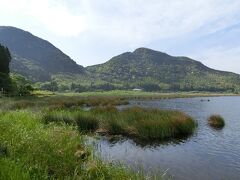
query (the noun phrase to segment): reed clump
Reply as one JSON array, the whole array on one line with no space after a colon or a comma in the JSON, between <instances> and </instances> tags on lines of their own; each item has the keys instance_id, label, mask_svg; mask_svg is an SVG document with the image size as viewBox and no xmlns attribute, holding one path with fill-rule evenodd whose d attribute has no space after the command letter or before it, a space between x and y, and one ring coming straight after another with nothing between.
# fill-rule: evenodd
<instances>
[{"instance_id":1,"label":"reed clump","mask_svg":"<svg viewBox=\"0 0 240 180\"><path fill-rule=\"evenodd\" d=\"M153 109L149 109L134 107L116 113L112 120L108 120L110 127L109 132L113 132L116 133L115 130L116 129L118 133L120 129L123 135L146 141L159 140L165 140L173 138L177 138L190 135L193 133L196 126L196 122L189 116L184 113L176 111L163 110ZM116 125L112 127L112 124L117 124L117 129Z\"/></svg>"},{"instance_id":2,"label":"reed clump","mask_svg":"<svg viewBox=\"0 0 240 180\"><path fill-rule=\"evenodd\" d=\"M99 122L96 118L92 116L88 116L80 114L76 114L76 116L74 118L77 125L80 131L85 132L93 132L97 130L99 126Z\"/></svg>"},{"instance_id":3,"label":"reed clump","mask_svg":"<svg viewBox=\"0 0 240 180\"><path fill-rule=\"evenodd\" d=\"M66 108L84 106L90 107L101 106L112 106L128 104L128 100L127 102L125 99L118 97L106 97L98 96L84 97L78 96L74 97L60 96L56 96L54 97L50 97L46 99L48 105L55 106L61 108Z\"/></svg>"},{"instance_id":4,"label":"reed clump","mask_svg":"<svg viewBox=\"0 0 240 180\"><path fill-rule=\"evenodd\" d=\"M101 128L101 132L105 131L105 134L114 135L120 135L136 139L148 141L157 140L165 140L167 139L184 137L192 134L196 128L197 124L192 118L184 113L177 111L165 110L151 109L147 109L138 107L128 108L124 110L118 110L114 107L97 107L87 111L80 110L72 111L57 111L51 112L44 116L45 122L69 122L69 120L73 124L77 125L80 131L89 132L98 132ZM62 118L62 116L67 117L68 121L66 118Z\"/></svg>"},{"instance_id":5,"label":"reed clump","mask_svg":"<svg viewBox=\"0 0 240 180\"><path fill-rule=\"evenodd\" d=\"M223 117L219 115L211 115L208 119L208 124L212 127L217 129L221 129L225 126L225 122Z\"/></svg>"}]
</instances>

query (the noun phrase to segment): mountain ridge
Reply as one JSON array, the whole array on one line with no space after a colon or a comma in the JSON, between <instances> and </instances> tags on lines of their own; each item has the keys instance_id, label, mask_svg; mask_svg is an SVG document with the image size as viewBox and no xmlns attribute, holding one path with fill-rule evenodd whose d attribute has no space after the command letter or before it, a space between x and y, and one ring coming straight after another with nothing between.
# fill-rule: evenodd
<instances>
[{"instance_id":1,"label":"mountain ridge","mask_svg":"<svg viewBox=\"0 0 240 180\"><path fill-rule=\"evenodd\" d=\"M240 74L212 69L200 62L184 56L172 56L166 53L142 47L138 48L132 52L126 52L113 57L104 63L85 67L79 65L59 49L49 42L34 35L29 32L14 27L4 26L0 26L0 43L8 47L12 55L11 70L24 76L34 82L55 82L65 90L72 90L70 86L85 87L81 89L99 90L124 89L132 89L136 87L151 91L232 91L240 91ZM53 83L48 83L48 88Z\"/></svg>"},{"instance_id":2,"label":"mountain ridge","mask_svg":"<svg viewBox=\"0 0 240 180\"><path fill-rule=\"evenodd\" d=\"M13 59L11 65L11 69L15 72L23 74L33 81L41 81L50 80L52 74L61 73L77 73L81 74L84 73L84 68L79 65L68 56L62 52L62 51L46 40L40 38L34 35L27 31L22 30L18 28L7 26L0 26L0 43L8 47L11 52Z\"/></svg>"},{"instance_id":3,"label":"mountain ridge","mask_svg":"<svg viewBox=\"0 0 240 180\"><path fill-rule=\"evenodd\" d=\"M239 86L240 79L240 75L235 73L224 71L215 70L206 66L200 62L187 57L181 56L171 56L165 53L164 53L146 48L139 48L135 50L136 51L123 53L110 59L110 60L102 64L91 66L86 67L87 71L91 74L96 74L96 76L105 81L116 84L125 84L129 83L135 86L140 86L144 83L159 86L159 90L161 89L184 90L212 90L231 89L236 88L234 82L235 81L237 82L237 86Z\"/></svg>"}]
</instances>

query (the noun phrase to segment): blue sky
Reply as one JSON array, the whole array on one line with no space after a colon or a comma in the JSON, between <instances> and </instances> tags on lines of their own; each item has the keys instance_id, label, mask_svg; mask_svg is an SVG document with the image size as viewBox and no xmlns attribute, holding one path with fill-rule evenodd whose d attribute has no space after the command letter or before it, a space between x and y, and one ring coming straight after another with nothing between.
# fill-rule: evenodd
<instances>
[{"instance_id":1,"label":"blue sky","mask_svg":"<svg viewBox=\"0 0 240 180\"><path fill-rule=\"evenodd\" d=\"M43 0L39 1L33 0L0 0L0 25L5 25L14 26L29 31L34 34L49 41L73 58L77 63L85 66L102 63L114 56L127 51L132 51L139 47L146 47L165 52L172 55L187 56L200 61L213 68L240 73L240 0L200 0L196 1L192 0L130 0Z\"/></svg>"}]
</instances>

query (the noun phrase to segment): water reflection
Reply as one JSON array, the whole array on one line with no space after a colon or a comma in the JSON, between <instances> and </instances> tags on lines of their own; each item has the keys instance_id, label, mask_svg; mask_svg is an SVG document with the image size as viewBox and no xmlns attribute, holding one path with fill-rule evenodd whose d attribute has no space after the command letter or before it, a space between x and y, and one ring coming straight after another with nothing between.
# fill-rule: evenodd
<instances>
[{"instance_id":1,"label":"water reflection","mask_svg":"<svg viewBox=\"0 0 240 180\"><path fill-rule=\"evenodd\" d=\"M213 97L211 98L191 98L145 101L132 101L129 106L139 105L143 107L179 110L187 113L197 120L198 126L196 133L192 137L182 140L159 143L155 143L146 145L127 139L119 137L115 139L102 138L96 143L96 147L103 158L123 162L134 167L136 164L141 164L146 171L149 171L159 169L166 170L177 179L240 179L240 113L239 109L240 105L240 97ZM226 124L223 130L215 130L209 127L207 123L207 118L213 114L219 114L224 117Z\"/></svg>"}]
</instances>

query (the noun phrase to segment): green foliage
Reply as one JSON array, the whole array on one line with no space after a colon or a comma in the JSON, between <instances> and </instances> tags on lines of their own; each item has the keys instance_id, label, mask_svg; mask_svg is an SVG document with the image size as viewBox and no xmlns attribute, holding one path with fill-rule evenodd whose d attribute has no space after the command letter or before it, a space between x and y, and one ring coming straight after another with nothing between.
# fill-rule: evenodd
<instances>
[{"instance_id":1,"label":"green foliage","mask_svg":"<svg viewBox=\"0 0 240 180\"><path fill-rule=\"evenodd\" d=\"M72 83L70 89L72 92L78 92L79 93L87 91L87 88L79 84Z\"/></svg>"},{"instance_id":2,"label":"green foliage","mask_svg":"<svg viewBox=\"0 0 240 180\"><path fill-rule=\"evenodd\" d=\"M23 76L16 74L12 74L11 78L12 80L12 88L13 90L12 94L16 96L25 96L30 95L30 93L34 90L32 86L30 81L26 80Z\"/></svg>"},{"instance_id":3,"label":"green foliage","mask_svg":"<svg viewBox=\"0 0 240 180\"><path fill-rule=\"evenodd\" d=\"M0 92L2 93L6 93L10 91L11 91L11 79L9 77L9 72L10 72L9 68L9 64L11 60L11 56L9 51L8 48L5 47L0 44Z\"/></svg>"},{"instance_id":4,"label":"green foliage","mask_svg":"<svg viewBox=\"0 0 240 180\"><path fill-rule=\"evenodd\" d=\"M50 81L52 82L48 82L41 84L40 89L42 90L46 90L54 92L54 91L58 91L59 87L58 89L58 85L56 81Z\"/></svg>"},{"instance_id":5,"label":"green foliage","mask_svg":"<svg viewBox=\"0 0 240 180\"><path fill-rule=\"evenodd\" d=\"M9 65L11 60L11 56L9 51L8 48L5 47L0 44L0 73L7 74L9 74L10 70L9 69Z\"/></svg>"},{"instance_id":6,"label":"green foliage","mask_svg":"<svg viewBox=\"0 0 240 180\"><path fill-rule=\"evenodd\" d=\"M11 79L8 74L2 73L0 73L0 95L3 94L4 94L8 93L12 91L12 83Z\"/></svg>"}]
</instances>

